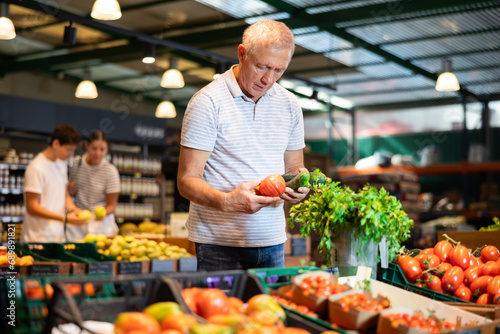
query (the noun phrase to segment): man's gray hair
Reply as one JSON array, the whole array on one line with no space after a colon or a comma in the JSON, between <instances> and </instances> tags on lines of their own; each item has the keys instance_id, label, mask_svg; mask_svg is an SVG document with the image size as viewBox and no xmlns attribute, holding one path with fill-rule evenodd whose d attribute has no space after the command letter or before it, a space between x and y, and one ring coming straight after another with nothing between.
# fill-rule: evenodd
<instances>
[{"instance_id":1,"label":"man's gray hair","mask_svg":"<svg viewBox=\"0 0 500 334\"><path fill-rule=\"evenodd\" d=\"M268 48L270 47L277 50L281 50L290 49L290 59L293 54L295 47L294 37L292 32L284 23L268 19L264 19L255 23L246 28L243 35L242 43L245 47L248 55L253 55L260 47Z\"/></svg>"}]
</instances>

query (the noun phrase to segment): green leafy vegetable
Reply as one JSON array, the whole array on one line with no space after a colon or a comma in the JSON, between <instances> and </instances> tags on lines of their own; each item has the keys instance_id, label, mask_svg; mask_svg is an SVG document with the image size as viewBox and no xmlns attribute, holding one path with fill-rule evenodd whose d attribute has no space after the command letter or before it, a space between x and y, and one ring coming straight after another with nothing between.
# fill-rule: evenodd
<instances>
[{"instance_id":1,"label":"green leafy vegetable","mask_svg":"<svg viewBox=\"0 0 500 334\"><path fill-rule=\"evenodd\" d=\"M378 244L384 236L387 240L389 260L392 260L401 246L401 242L409 238L413 222L402 209L401 203L383 188L379 190L368 185L356 192L352 191L349 187L341 187L338 182L328 182L324 184L317 184L312 187L313 191L309 198L291 207L288 222L289 226L293 228L296 224L300 227L301 237L308 237L313 231L321 237L318 247L319 251L330 265L331 259L332 246L340 232L353 230L355 239L359 237L363 246L371 240Z\"/></svg>"}]
</instances>

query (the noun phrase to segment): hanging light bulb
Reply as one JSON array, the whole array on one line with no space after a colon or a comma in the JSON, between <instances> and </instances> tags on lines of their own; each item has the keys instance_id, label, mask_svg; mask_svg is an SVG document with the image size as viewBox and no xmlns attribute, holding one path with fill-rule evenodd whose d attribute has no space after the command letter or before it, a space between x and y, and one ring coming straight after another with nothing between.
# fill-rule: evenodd
<instances>
[{"instance_id":1,"label":"hanging light bulb","mask_svg":"<svg viewBox=\"0 0 500 334\"><path fill-rule=\"evenodd\" d=\"M95 19L102 20L116 20L122 17L120 6L117 0L96 0L92 8L91 17Z\"/></svg>"},{"instance_id":2,"label":"hanging light bulb","mask_svg":"<svg viewBox=\"0 0 500 334\"><path fill-rule=\"evenodd\" d=\"M9 17L9 8L7 3L2 3L0 9L1 9L0 16L0 39L3 40L10 40L15 38L16 36L15 28L12 22Z\"/></svg>"},{"instance_id":3,"label":"hanging light bulb","mask_svg":"<svg viewBox=\"0 0 500 334\"><path fill-rule=\"evenodd\" d=\"M170 69L165 72L162 77L160 85L165 88L180 88L184 87L184 81L182 73L177 69L177 59L171 58L170 61Z\"/></svg>"},{"instance_id":4,"label":"hanging light bulb","mask_svg":"<svg viewBox=\"0 0 500 334\"><path fill-rule=\"evenodd\" d=\"M165 95L164 100L158 105L156 110L155 115L158 118L175 118L177 114L176 115L176 110L174 105L169 99L166 93Z\"/></svg>"},{"instance_id":5,"label":"hanging light bulb","mask_svg":"<svg viewBox=\"0 0 500 334\"><path fill-rule=\"evenodd\" d=\"M438 91L446 92L449 91L456 91L460 90L460 86L457 78L451 69L451 60L445 59L443 61L443 71L437 79L435 89Z\"/></svg>"},{"instance_id":6,"label":"hanging light bulb","mask_svg":"<svg viewBox=\"0 0 500 334\"><path fill-rule=\"evenodd\" d=\"M85 68L84 72L83 79L79 84L76 89L75 96L76 98L85 99L94 99L98 97L98 94L97 89L93 81L91 81L90 74L90 70Z\"/></svg>"},{"instance_id":7,"label":"hanging light bulb","mask_svg":"<svg viewBox=\"0 0 500 334\"><path fill-rule=\"evenodd\" d=\"M148 64L154 63L155 61L155 46L150 44L144 44L143 55L143 57L142 62Z\"/></svg>"}]
</instances>

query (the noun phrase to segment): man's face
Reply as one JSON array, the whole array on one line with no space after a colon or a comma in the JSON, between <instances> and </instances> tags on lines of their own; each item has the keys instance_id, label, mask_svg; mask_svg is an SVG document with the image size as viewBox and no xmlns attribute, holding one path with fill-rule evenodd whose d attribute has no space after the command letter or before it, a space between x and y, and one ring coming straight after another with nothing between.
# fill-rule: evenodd
<instances>
[{"instance_id":1,"label":"man's face","mask_svg":"<svg viewBox=\"0 0 500 334\"><path fill-rule=\"evenodd\" d=\"M68 144L60 145L59 141L56 139L53 144L56 151L57 158L64 161L73 156L75 151L77 147L77 145L73 144Z\"/></svg>"},{"instance_id":2,"label":"man's face","mask_svg":"<svg viewBox=\"0 0 500 334\"><path fill-rule=\"evenodd\" d=\"M238 83L244 94L251 98L256 102L259 98L263 96L266 91L270 89L277 80L281 78L291 59L291 50L278 50L270 48L262 48L258 50L252 55L248 57L244 45L239 45L238 52L240 64L240 69L238 77Z\"/></svg>"}]
</instances>

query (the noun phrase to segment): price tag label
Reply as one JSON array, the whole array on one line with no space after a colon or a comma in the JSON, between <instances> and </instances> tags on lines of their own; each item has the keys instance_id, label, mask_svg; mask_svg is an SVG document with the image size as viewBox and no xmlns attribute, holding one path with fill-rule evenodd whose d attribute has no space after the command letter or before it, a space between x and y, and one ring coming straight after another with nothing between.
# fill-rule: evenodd
<instances>
[{"instance_id":1,"label":"price tag label","mask_svg":"<svg viewBox=\"0 0 500 334\"><path fill-rule=\"evenodd\" d=\"M131 195L130 193L130 198L133 200L137 199L138 195L134 193L132 193Z\"/></svg>"},{"instance_id":2,"label":"price tag label","mask_svg":"<svg viewBox=\"0 0 500 334\"><path fill-rule=\"evenodd\" d=\"M31 275L35 276L40 275L58 275L59 273L59 265L55 264L33 264L31 270Z\"/></svg>"},{"instance_id":3,"label":"price tag label","mask_svg":"<svg viewBox=\"0 0 500 334\"><path fill-rule=\"evenodd\" d=\"M142 272L142 262L137 261L135 262L120 262L118 268L118 273L121 274L138 274Z\"/></svg>"},{"instance_id":4,"label":"price tag label","mask_svg":"<svg viewBox=\"0 0 500 334\"><path fill-rule=\"evenodd\" d=\"M185 258L181 258L178 260L179 272L197 271L197 264L196 257L187 257Z\"/></svg>"},{"instance_id":5,"label":"price tag label","mask_svg":"<svg viewBox=\"0 0 500 334\"><path fill-rule=\"evenodd\" d=\"M109 262L94 262L88 264L88 274L109 274L113 273L113 263Z\"/></svg>"},{"instance_id":6,"label":"price tag label","mask_svg":"<svg viewBox=\"0 0 500 334\"><path fill-rule=\"evenodd\" d=\"M154 273L169 272L173 272L174 270L173 261L175 260L158 260L155 259L151 260L151 272Z\"/></svg>"}]
</instances>

